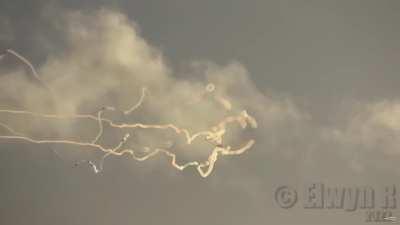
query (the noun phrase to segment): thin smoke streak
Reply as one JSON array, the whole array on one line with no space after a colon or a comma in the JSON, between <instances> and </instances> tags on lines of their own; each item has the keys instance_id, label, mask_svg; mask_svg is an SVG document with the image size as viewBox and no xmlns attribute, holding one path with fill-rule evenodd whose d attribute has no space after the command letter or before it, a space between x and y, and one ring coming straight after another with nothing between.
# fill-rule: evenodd
<instances>
[{"instance_id":1,"label":"thin smoke streak","mask_svg":"<svg viewBox=\"0 0 400 225\"><path fill-rule=\"evenodd\" d=\"M159 154L163 154L167 156L171 159L170 163L176 170L183 170L191 166L196 168L201 177L205 177L209 176L214 168L219 156L240 155L244 153L248 150L255 144L255 140L250 140L239 149L233 150L231 146L222 146L223 138L227 131L227 125L231 123L238 123L243 130L248 127L257 128L257 121L246 112L248 111L242 111L239 115L226 117L208 130L192 133L188 130L171 123L170 124L116 123L112 119L103 118L103 113L107 110L114 111L116 108L107 106L98 111L97 115L85 114L74 114L66 115L41 113L21 110L4 109L0 109L0 113L37 117L60 120L76 119L83 120L90 120L98 123L98 129L97 134L93 140L89 142L76 141L65 139L44 139L42 140L33 138L18 132L8 125L0 122L0 127L4 128L12 134L10 135L1 135L0 139L6 140L23 141L35 144L58 144L89 148L95 150L100 151L104 153L98 165L88 160L82 160L76 164L88 163L93 169L95 173L101 172L106 158L110 156L122 156L126 154L138 161L145 161ZM172 130L177 134L183 135L186 139L186 144L191 145L193 141L202 137L215 147L209 155L207 160L203 162L196 161L192 161L182 164L178 164L176 160L177 155L165 148L156 148L153 150L147 150L144 155L138 156L133 149L122 149L130 136L128 132L114 148L108 148L98 143L103 134L104 130L103 123L113 128L122 129L143 129ZM32 64L25 58L14 51L9 49L7 52L15 56L30 67L35 78L39 81L46 87L48 86L41 80ZM142 88L142 94L137 103L128 109L122 112L126 115L130 114L141 106L146 95L147 88ZM226 99L219 96L214 96L214 99L221 104L226 111L231 110L232 104ZM208 84L206 87L206 93L212 93L215 89L215 84ZM58 153L53 150L59 157Z\"/></svg>"},{"instance_id":2,"label":"thin smoke streak","mask_svg":"<svg viewBox=\"0 0 400 225\"><path fill-rule=\"evenodd\" d=\"M6 51L14 56L24 63L24 64L28 66L32 73L34 78L38 82L44 87L49 90L51 90L43 80L41 79L36 70L30 61L15 51L11 49L7 49Z\"/></svg>"},{"instance_id":3,"label":"thin smoke streak","mask_svg":"<svg viewBox=\"0 0 400 225\"><path fill-rule=\"evenodd\" d=\"M121 128L141 128L164 129L168 127L173 127L177 133L184 133L187 139L187 143L190 144L198 137L205 136L206 140L212 140L215 147L213 151L206 162L200 163L198 161L194 161L181 165L176 162L176 154L164 149L157 149L144 156L140 157L135 155L134 150L130 149L126 149L122 151L117 152L127 140L130 137L126 135L120 143L115 148L106 148L94 142L82 142L62 139L60 140L38 140L15 133L17 135L11 136L0 136L1 139L21 140L37 144L64 144L82 147L87 147L99 150L105 153L101 161L99 168L94 167L96 173L102 170L104 161L109 155L120 156L126 154L130 154L134 160L144 161L160 153L163 153L171 158L171 165L178 170L183 170L190 166L196 166L199 173L202 177L206 177L211 174L219 155L238 155L242 154L253 146L255 142L254 140L250 140L245 146L237 150L231 150L231 146L221 147L218 144L222 143L223 136L226 132L226 128L227 124L235 122L239 123L244 128L246 128L248 123L255 128L256 124L255 120L244 111L241 115L234 117L227 117L216 126L214 126L214 131L203 131L190 135L189 131L179 128L171 123L170 126L137 124L122 124L117 126L113 123L111 123L114 127ZM48 117L45 115L23 111L24 114ZM76 118L94 118L83 115L76 115ZM54 115L50 115L51 118L67 118L65 117L58 117ZM1 112L13 113L14 111L2 110ZM107 120L96 118L97 121L113 121ZM17 113L21 113L21 111L16 111ZM102 135L99 130L99 135Z\"/></svg>"}]
</instances>

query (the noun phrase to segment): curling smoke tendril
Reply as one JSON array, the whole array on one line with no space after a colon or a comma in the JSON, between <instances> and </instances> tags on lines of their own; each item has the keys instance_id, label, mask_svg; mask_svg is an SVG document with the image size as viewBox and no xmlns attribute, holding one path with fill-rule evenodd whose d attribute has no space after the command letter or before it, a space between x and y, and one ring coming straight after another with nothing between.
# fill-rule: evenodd
<instances>
[{"instance_id":1,"label":"curling smoke tendril","mask_svg":"<svg viewBox=\"0 0 400 225\"><path fill-rule=\"evenodd\" d=\"M103 154L99 163L95 163L87 160L81 160L75 164L87 163L92 167L94 172L98 173L102 171L104 162L108 156L122 156L127 155L138 161L144 161L162 153L170 159L171 166L178 170L183 170L189 167L195 167L202 177L206 177L211 174L217 161L220 156L240 155L247 151L254 145L255 141L251 139L246 142L240 147L235 149L231 146L224 143L224 137L227 132L227 126L234 123L239 124L242 129L246 129L248 127L257 128L257 121L244 110L236 115L227 116L210 128L210 129L197 132L192 132L173 123L164 124L124 123L116 122L103 116L106 111L116 111L117 109L111 106L104 106L95 114L49 114L20 110L0 109L0 114L20 115L21 116L59 120L88 120L98 123L98 129L96 134L91 141L78 141L60 138L56 139L39 139L29 136L17 131L4 122L0 122L0 126L7 132L7 135L0 135L0 139L18 141L23 141L34 144L56 144L90 148L99 151ZM124 146L131 136L128 132L125 134L117 145L113 147L106 147L99 143L104 131L104 124L117 129L135 129L164 130L173 132L184 137L186 145L192 145L195 139L201 139L211 144L213 149L205 161L191 161L181 164L177 162L177 154L170 150L171 146L151 149L146 147L144 156L142 150L140 155L137 150L130 148ZM216 86L210 82L205 88L205 92L199 95L211 94L216 102L220 104L224 110L231 113L232 104L226 99L214 93ZM30 68L35 78L45 87L51 92L54 92L40 78L31 63L25 58L13 50L7 50L7 53L11 54L18 58ZM146 94L149 90L145 87L142 89L141 96L136 104L122 112L127 116L140 107L145 100ZM193 104L197 103L194 100Z\"/></svg>"}]
</instances>

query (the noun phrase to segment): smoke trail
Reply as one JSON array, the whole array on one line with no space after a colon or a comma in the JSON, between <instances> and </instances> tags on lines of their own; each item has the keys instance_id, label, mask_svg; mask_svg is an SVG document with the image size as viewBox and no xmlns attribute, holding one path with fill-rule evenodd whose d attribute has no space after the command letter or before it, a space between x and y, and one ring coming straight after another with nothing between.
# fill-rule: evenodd
<instances>
[{"instance_id":1,"label":"smoke trail","mask_svg":"<svg viewBox=\"0 0 400 225\"><path fill-rule=\"evenodd\" d=\"M142 93L140 98L138 102L129 109L125 111L124 112L125 115L131 114L134 111L138 108L139 108L143 101L146 95L147 90L148 89L144 87L143 89L142 87Z\"/></svg>"},{"instance_id":2,"label":"smoke trail","mask_svg":"<svg viewBox=\"0 0 400 225\"><path fill-rule=\"evenodd\" d=\"M26 65L27 65L32 73L32 74L34 78L37 82L48 90L51 90L46 84L40 77L31 62L21 55L15 51L11 49L7 49L6 52L9 53L17 58L21 61ZM2 57L3 56L0 56L0 61Z\"/></svg>"},{"instance_id":3,"label":"smoke trail","mask_svg":"<svg viewBox=\"0 0 400 225\"><path fill-rule=\"evenodd\" d=\"M128 155L141 162L161 154L168 157L173 168L180 170L194 166L202 177L210 176L220 156L240 155L250 149L256 142L252 139L245 141L236 127L242 130L249 128L257 128L257 121L246 111L246 100L231 97L229 91L240 92L241 88L233 87L231 81L209 79L204 82L187 81L175 78L164 62L161 53L149 45L137 33L134 26L124 15L108 10L101 10L91 15L84 15L78 12L67 13L61 17L60 23L65 23L65 33L68 47L63 54L49 57L40 68L41 77L30 61L14 50L6 50L29 67L35 80L51 91L50 97L44 93L37 93L31 88L30 83L11 78L8 80L27 89L17 97L22 101L18 104L3 104L0 115L4 115L0 125L7 134L1 135L0 139L26 142L39 145L71 146L78 148L87 148L103 154L98 164L91 160L83 160L76 164L89 164L96 173L101 172L107 157ZM189 160L185 163L178 163L179 148L185 148L185 153L194 152L206 154L206 160ZM66 132L83 129L85 134L91 137L86 139L82 137L76 138L67 137ZM24 127L17 130L17 124L24 126L18 119L38 121L30 130ZM111 128L114 134L125 133L116 145L107 133ZM5 88L3 94L15 97L15 93ZM156 133L161 131L167 140L160 140ZM55 104L50 107L43 101L49 98ZM40 134L45 132L58 135L52 138ZM132 105L132 96L136 96L141 93L136 103ZM95 123L95 131L86 123ZM135 140L131 140L130 134L135 131ZM184 142L181 147L177 144L164 144L180 142ZM241 76L242 70L233 71ZM243 85L249 85L245 82L237 81ZM130 146L131 142L135 142L134 147ZM52 123L64 125L52 125Z\"/></svg>"},{"instance_id":4,"label":"smoke trail","mask_svg":"<svg viewBox=\"0 0 400 225\"><path fill-rule=\"evenodd\" d=\"M164 149L157 148L146 155L141 157L135 155L135 151L132 149L125 149L119 152L117 151L125 144L129 137L129 134L126 134L118 145L112 148L107 148L94 142L82 142L64 139L56 140L45 139L43 140L39 140L28 137L16 132L4 124L0 124L2 126L6 128L14 135L6 135L0 136L0 139L19 140L25 141L36 144L61 144L70 145L78 147L89 147L96 150L101 150L104 154L98 168L93 162L89 161L88 162L93 168L96 173L101 172L105 158L111 155L120 156L127 154L131 155L133 159L140 161L144 161L160 153L163 153L171 158L171 165L178 170L183 170L190 166L195 166L202 177L206 177L210 175L213 170L214 166L218 159L218 155L238 155L242 154L254 145L254 140L250 140L242 147L236 150L231 150L232 146L216 146L205 162L192 161L181 165L176 162L176 154ZM251 126L255 126L255 120L246 114L243 114L237 117L229 117L222 121L216 126L213 128L220 128L213 132L209 131L196 133L191 136L188 131L184 132L186 134L188 145L196 138L205 134L207 139L217 140L218 144L222 142L222 138L225 132L226 126L229 123L236 122L240 123L242 127L246 127L248 122ZM144 124L137 124L132 126L131 124L113 125L116 127L138 127L147 128L164 129L163 125L153 125L149 126ZM175 132L182 132L186 130L172 126L176 129ZM3 112L9 113L10 111L3 110ZM42 114L35 114L40 116Z\"/></svg>"},{"instance_id":5,"label":"smoke trail","mask_svg":"<svg viewBox=\"0 0 400 225\"><path fill-rule=\"evenodd\" d=\"M226 131L227 124L236 122L244 129L249 125L253 128L257 128L257 123L245 110L237 116L226 117L211 129L207 131L203 131L191 134L187 129L180 128L173 124L154 124L152 125L140 123L131 124L127 123L116 123L108 119L103 119L102 113L107 110L115 111L115 107L104 107L97 113L97 117L92 115L85 114L67 115L46 114L24 111L1 109L0 113L4 113L8 114L17 115L21 114L36 117L49 118L58 120L69 119L87 119L97 121L99 125L96 137L90 142L83 142L64 139L55 140L47 139L39 140L24 135L16 131L4 123L0 123L1 126L14 135L1 135L0 139L20 140L36 144L61 144L70 145L78 147L89 147L96 150L99 150L105 153L102 158L98 166L91 161L85 160L78 162L76 165L87 163L92 167L95 173L100 173L103 169L104 160L110 155L121 156L128 153L134 159L140 161L144 161L160 153L163 153L171 158L171 165L178 170L183 170L190 166L195 166L199 174L203 177L209 176L213 170L214 166L218 159L218 155L238 155L242 154L254 145L254 140L251 140L242 147L236 150L231 150L232 146L222 146L221 144ZM176 154L166 149L157 148L143 156L137 156L134 149L125 149L118 152L127 141L130 135L126 134L122 139L118 145L112 148L108 148L96 143L100 138L103 132L103 122L107 122L109 126L120 129L127 128L133 129L137 128L148 129L171 129L178 134L184 134L186 139L187 144L191 144L196 139L202 136L216 146L205 162L192 161L181 165L176 162ZM133 106L130 111L139 107L143 101L144 93L137 104Z\"/></svg>"}]
</instances>

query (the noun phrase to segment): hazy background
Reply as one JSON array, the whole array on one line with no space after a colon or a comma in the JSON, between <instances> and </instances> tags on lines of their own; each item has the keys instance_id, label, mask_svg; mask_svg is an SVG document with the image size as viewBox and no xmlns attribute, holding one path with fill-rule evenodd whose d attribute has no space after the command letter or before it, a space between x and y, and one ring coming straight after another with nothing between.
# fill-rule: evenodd
<instances>
[{"instance_id":1,"label":"hazy background","mask_svg":"<svg viewBox=\"0 0 400 225\"><path fill-rule=\"evenodd\" d=\"M243 82L243 88L230 93L237 105L248 106L258 120L260 127L253 135L257 142L256 146L243 156L227 158L218 161L214 172L208 179L202 179L191 169L180 172L173 170L163 157L141 163L125 158L110 158L102 175L97 175L85 167L72 168L73 160L69 163L60 160L47 147L0 141L0 224L7 224L255 224L364 224L366 211L360 210L351 213L340 210L303 210L301 205L289 210L280 209L274 201L274 190L283 184L301 188L304 183L319 182L334 186L357 186L368 185L376 187L399 183L400 105L400 28L400 2L396 1L232 1L177 1L45 1L38 1L0 1L0 51L11 48L30 58L46 79L50 71L64 69L86 59L71 56L86 56L90 59L99 59L95 52L103 47L89 41L83 44L70 39L71 30L62 21L66 14L68 22L77 17L68 13L78 11L84 16L105 8L121 15L126 15L136 28L134 33L162 55L163 65L155 77L167 75L173 86L187 80L199 79L212 80L217 77L224 87L238 87ZM2 62L6 75L0 81L1 91L12 91L14 83L7 79L17 67L15 62ZM151 71L157 59L145 54L135 69ZM95 34L102 34L103 28L91 30L92 21L103 17L90 17L75 21L86 21L83 27ZM193 62L206 62L216 67L213 73L192 68ZM20 96L36 96L21 86L15 85ZM0 106L7 106L10 100L3 94ZM120 38L116 37L107 44L120 43ZM60 85L68 91L69 86Z\"/></svg>"}]
</instances>

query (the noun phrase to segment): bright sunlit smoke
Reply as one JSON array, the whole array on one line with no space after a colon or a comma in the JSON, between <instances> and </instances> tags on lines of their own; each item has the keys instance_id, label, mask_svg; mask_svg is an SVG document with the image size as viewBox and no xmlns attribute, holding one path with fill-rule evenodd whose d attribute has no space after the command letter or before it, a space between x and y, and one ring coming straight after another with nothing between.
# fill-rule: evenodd
<instances>
[{"instance_id":1,"label":"bright sunlit smoke","mask_svg":"<svg viewBox=\"0 0 400 225\"><path fill-rule=\"evenodd\" d=\"M19 73L4 78L27 89L17 96L4 85L3 94L18 99L23 108L16 107L6 102L0 110L0 114L4 120L0 121L3 132L0 139L27 142L40 145L71 146L78 148L90 148L103 154L99 162L88 160L80 160L74 165L88 164L96 174L102 171L104 162L107 157L128 155L139 161L144 161L162 153L168 157L173 168L181 170L194 166L202 177L208 177L213 170L217 161L220 156L241 155L252 147L256 141L251 138L238 145L243 139L238 131L231 129L237 125L242 129L257 128L257 121L243 108L244 100L230 97L229 88L236 92L240 92L235 82L212 77L206 82L177 79L171 75L172 70L166 66L160 52L146 43L137 33L134 24L121 14L107 10L101 10L89 16L77 12L67 13L61 18L66 25L66 40L69 46L63 54L52 56L37 70L27 58L13 50L7 50L3 57L13 56L29 67L31 76L45 91L36 89L27 81L14 78ZM184 140L184 152L203 152L208 155L205 160L190 160L179 164L177 150L173 149L175 140L166 140L167 146L155 146L139 145L145 140L158 143L157 136L150 133L140 134L144 131L164 131ZM43 137L40 132L45 125L41 123L31 129L24 127L17 129L13 124L19 123L17 118L27 118L48 121L73 121L75 125L50 127L50 133L58 133L57 137ZM64 133L70 130L85 128L86 122L95 122L98 128L85 133L92 137L84 141L63 137ZM123 133L118 143L112 144L109 137L105 135L105 131L111 128ZM229 78L233 80L243 75L241 68L233 66L226 71L240 74ZM129 141L135 142L135 147L130 146ZM132 122L140 119L147 122ZM89 110L93 113L81 113ZM120 115L115 118L112 113ZM52 103L47 104L45 98ZM132 105L132 98L136 99ZM236 144L229 144L233 140Z\"/></svg>"}]
</instances>

